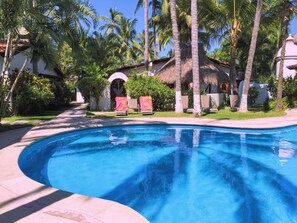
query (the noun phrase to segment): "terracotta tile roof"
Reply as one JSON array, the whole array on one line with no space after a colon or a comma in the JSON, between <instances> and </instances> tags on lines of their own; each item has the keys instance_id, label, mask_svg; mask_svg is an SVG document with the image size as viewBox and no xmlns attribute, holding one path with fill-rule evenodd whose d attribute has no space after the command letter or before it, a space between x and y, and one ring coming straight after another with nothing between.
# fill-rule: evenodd
<instances>
[{"instance_id":1,"label":"terracotta tile roof","mask_svg":"<svg viewBox=\"0 0 297 223\"><path fill-rule=\"evenodd\" d=\"M293 65L287 66L287 68L293 70L293 69L297 69L297 64L295 64Z\"/></svg>"},{"instance_id":2,"label":"terracotta tile roof","mask_svg":"<svg viewBox=\"0 0 297 223\"><path fill-rule=\"evenodd\" d=\"M29 44L28 46L29 40L27 39L21 39L16 50L15 54L17 54L29 48ZM7 42L6 43L6 39L0 39L0 55L3 56L4 56Z\"/></svg>"}]
</instances>

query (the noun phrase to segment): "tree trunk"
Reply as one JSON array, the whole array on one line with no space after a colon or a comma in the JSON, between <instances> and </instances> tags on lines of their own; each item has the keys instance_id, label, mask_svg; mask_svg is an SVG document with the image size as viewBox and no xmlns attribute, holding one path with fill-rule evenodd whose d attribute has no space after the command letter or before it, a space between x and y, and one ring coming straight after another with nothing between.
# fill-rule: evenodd
<instances>
[{"instance_id":1,"label":"tree trunk","mask_svg":"<svg viewBox=\"0 0 297 223\"><path fill-rule=\"evenodd\" d=\"M179 42L179 35L177 22L176 11L176 1L174 0L170 0L170 8L172 27L173 37L174 41L175 61L175 73L176 81L175 85L176 91L175 97L176 101L175 110L176 113L183 113L182 101L181 94L181 54Z\"/></svg>"},{"instance_id":2,"label":"tree trunk","mask_svg":"<svg viewBox=\"0 0 297 223\"><path fill-rule=\"evenodd\" d=\"M27 56L19 72L18 73L16 78L7 96L7 101L10 101L13 94L13 93L18 81L22 75L23 72L29 60Z\"/></svg>"},{"instance_id":3,"label":"tree trunk","mask_svg":"<svg viewBox=\"0 0 297 223\"><path fill-rule=\"evenodd\" d=\"M96 106L95 104L96 108L95 107L96 111L99 111L99 103L100 97L98 98L96 97L94 98L95 102Z\"/></svg>"},{"instance_id":4,"label":"tree trunk","mask_svg":"<svg viewBox=\"0 0 297 223\"><path fill-rule=\"evenodd\" d=\"M231 88L231 94L238 94L238 89L236 79L236 52L238 40L238 35L240 31L241 33L240 25L238 20L234 18L234 19L231 26L230 35L231 40L230 57L230 70Z\"/></svg>"},{"instance_id":5,"label":"tree trunk","mask_svg":"<svg viewBox=\"0 0 297 223\"><path fill-rule=\"evenodd\" d=\"M247 112L248 110L247 101L249 88L252 71L253 62L256 48L257 39L259 31L261 15L261 13L263 5L263 0L258 0L257 5L256 11L254 24L250 46L247 64L246 68L245 75L243 90L240 104L240 108L239 111L242 112Z\"/></svg>"},{"instance_id":6,"label":"tree trunk","mask_svg":"<svg viewBox=\"0 0 297 223\"><path fill-rule=\"evenodd\" d=\"M37 75L39 74L38 61L33 61L33 73Z\"/></svg>"},{"instance_id":7,"label":"tree trunk","mask_svg":"<svg viewBox=\"0 0 297 223\"><path fill-rule=\"evenodd\" d=\"M200 89L200 81L199 68L198 47L198 27L197 14L198 9L197 0L191 0L191 11L192 25L191 29L192 45L192 62L193 82L193 90L194 110L194 115L197 116L201 116Z\"/></svg>"},{"instance_id":8,"label":"tree trunk","mask_svg":"<svg viewBox=\"0 0 297 223\"><path fill-rule=\"evenodd\" d=\"M231 86L231 94L237 94L238 90L237 88L236 75L236 48L237 46L235 44L231 46L230 57L231 55L230 64L230 70L229 74L230 72Z\"/></svg>"},{"instance_id":9,"label":"tree trunk","mask_svg":"<svg viewBox=\"0 0 297 223\"><path fill-rule=\"evenodd\" d=\"M288 0L285 0L282 7L281 14L282 18L281 27L281 38L282 46L280 62L278 79L277 96L276 111L281 111L282 109L282 93L283 81L284 63L284 59L286 51L286 39L288 35L288 28L290 20L290 16L291 14L290 9L292 5L291 4Z\"/></svg>"},{"instance_id":10,"label":"tree trunk","mask_svg":"<svg viewBox=\"0 0 297 223\"><path fill-rule=\"evenodd\" d=\"M157 44L156 37L157 39L156 29L156 25L154 21L153 20L152 18L153 32L153 43L154 47L153 45L154 49L154 59L157 59L158 58L157 53ZM153 19L156 15L156 0L153 0L152 3L152 17Z\"/></svg>"},{"instance_id":11,"label":"tree trunk","mask_svg":"<svg viewBox=\"0 0 297 223\"><path fill-rule=\"evenodd\" d=\"M144 0L144 15L145 31L145 46L144 59L144 63L146 71L148 71L148 66L149 60L148 62L149 54L149 38L148 17L148 0Z\"/></svg>"},{"instance_id":12,"label":"tree trunk","mask_svg":"<svg viewBox=\"0 0 297 223\"><path fill-rule=\"evenodd\" d=\"M13 59L15 51L18 45L20 39L17 35L16 38L16 39L14 43L12 41L11 31L8 31L7 37L7 41L3 63L2 70L0 76L0 85L1 89L0 91L2 92L0 96L0 124L1 126L1 121L5 111L4 112L6 105L8 96L5 95L5 89L7 88L8 84L8 79L5 80L4 75L5 77L6 72L8 72L10 68L12 59ZM14 47L11 46L14 44Z\"/></svg>"},{"instance_id":13,"label":"tree trunk","mask_svg":"<svg viewBox=\"0 0 297 223\"><path fill-rule=\"evenodd\" d=\"M5 53L4 58L3 65L1 73L1 78L4 78L5 72L7 69L7 65L9 60L11 41L11 33L9 30L7 37Z\"/></svg>"},{"instance_id":14,"label":"tree trunk","mask_svg":"<svg viewBox=\"0 0 297 223\"><path fill-rule=\"evenodd\" d=\"M284 60L286 49L286 38L281 42L283 42L282 46L280 62L278 78L277 92L277 96L276 111L281 111L282 109L282 96L283 88L282 90L283 84L283 78L284 64Z\"/></svg>"},{"instance_id":15,"label":"tree trunk","mask_svg":"<svg viewBox=\"0 0 297 223\"><path fill-rule=\"evenodd\" d=\"M7 65L9 53L9 49L11 44L11 39L10 37L11 33L9 32L7 36L7 42L5 52L4 59L2 67L2 70L0 76L0 124L1 126L1 122L3 115L4 117L5 101L5 91L7 83L7 80L5 80L5 73L7 69Z\"/></svg>"}]
</instances>

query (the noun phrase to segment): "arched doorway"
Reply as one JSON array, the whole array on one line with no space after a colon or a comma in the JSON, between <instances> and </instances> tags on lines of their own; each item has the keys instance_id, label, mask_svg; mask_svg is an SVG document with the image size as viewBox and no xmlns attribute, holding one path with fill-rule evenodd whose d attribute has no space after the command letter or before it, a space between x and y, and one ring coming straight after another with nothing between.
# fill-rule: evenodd
<instances>
[{"instance_id":1,"label":"arched doorway","mask_svg":"<svg viewBox=\"0 0 297 223\"><path fill-rule=\"evenodd\" d=\"M125 74L120 72L115 72L117 73L112 74L108 80L110 84L108 90L109 90L110 100L110 109L112 109L112 111L115 107L115 97L118 96L125 96L127 95L126 90L124 87L124 83L128 80L128 78Z\"/></svg>"},{"instance_id":2,"label":"arched doorway","mask_svg":"<svg viewBox=\"0 0 297 223\"><path fill-rule=\"evenodd\" d=\"M125 81L122 79L116 79L112 81L110 85L111 101L113 106L111 107L114 107L115 99L115 97L120 96L127 96L125 87L124 86Z\"/></svg>"},{"instance_id":3,"label":"arched doorway","mask_svg":"<svg viewBox=\"0 0 297 223\"><path fill-rule=\"evenodd\" d=\"M120 72L115 72L117 73L112 74L108 79L109 84L106 87L102 94L102 97L100 97L99 104L99 109L105 111L114 110L115 104L115 97L118 96L125 96L127 95L126 91L124 87L124 83L128 80L128 78L124 73ZM90 106L91 109L95 109L95 104L91 99Z\"/></svg>"}]
</instances>

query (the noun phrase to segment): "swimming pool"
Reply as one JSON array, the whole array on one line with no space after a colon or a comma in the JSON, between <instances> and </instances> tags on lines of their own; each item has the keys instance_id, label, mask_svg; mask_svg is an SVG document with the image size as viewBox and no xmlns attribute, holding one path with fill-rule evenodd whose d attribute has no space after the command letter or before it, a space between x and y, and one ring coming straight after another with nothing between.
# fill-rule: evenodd
<instances>
[{"instance_id":1,"label":"swimming pool","mask_svg":"<svg viewBox=\"0 0 297 223\"><path fill-rule=\"evenodd\" d=\"M86 129L63 133L38 141L28 146L21 154L19 160L19 166L28 177L46 185L70 192L117 201L134 209L140 213L153 223L182 223L205 222L210 223L225 222L229 223L246 222L268 222L272 223L297 222L297 160L296 156L297 142L297 126L265 130L251 130L181 125L132 125L124 126L105 127Z\"/></svg>"}]
</instances>

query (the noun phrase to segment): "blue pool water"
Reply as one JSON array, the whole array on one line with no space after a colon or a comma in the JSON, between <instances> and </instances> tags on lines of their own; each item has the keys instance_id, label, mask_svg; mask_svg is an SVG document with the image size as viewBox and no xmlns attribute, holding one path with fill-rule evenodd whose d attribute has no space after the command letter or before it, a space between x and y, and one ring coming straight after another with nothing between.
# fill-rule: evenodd
<instances>
[{"instance_id":1,"label":"blue pool water","mask_svg":"<svg viewBox=\"0 0 297 223\"><path fill-rule=\"evenodd\" d=\"M267 130L250 130L179 125L133 125L127 126L94 128L69 132L46 138L30 145L21 154L19 160L19 166L27 176L43 184L67 191L90 196L108 199L122 203L138 211L152 223L223 223L255 223L259 222L280 223L292 223L297 222L297 126Z\"/></svg>"}]
</instances>

